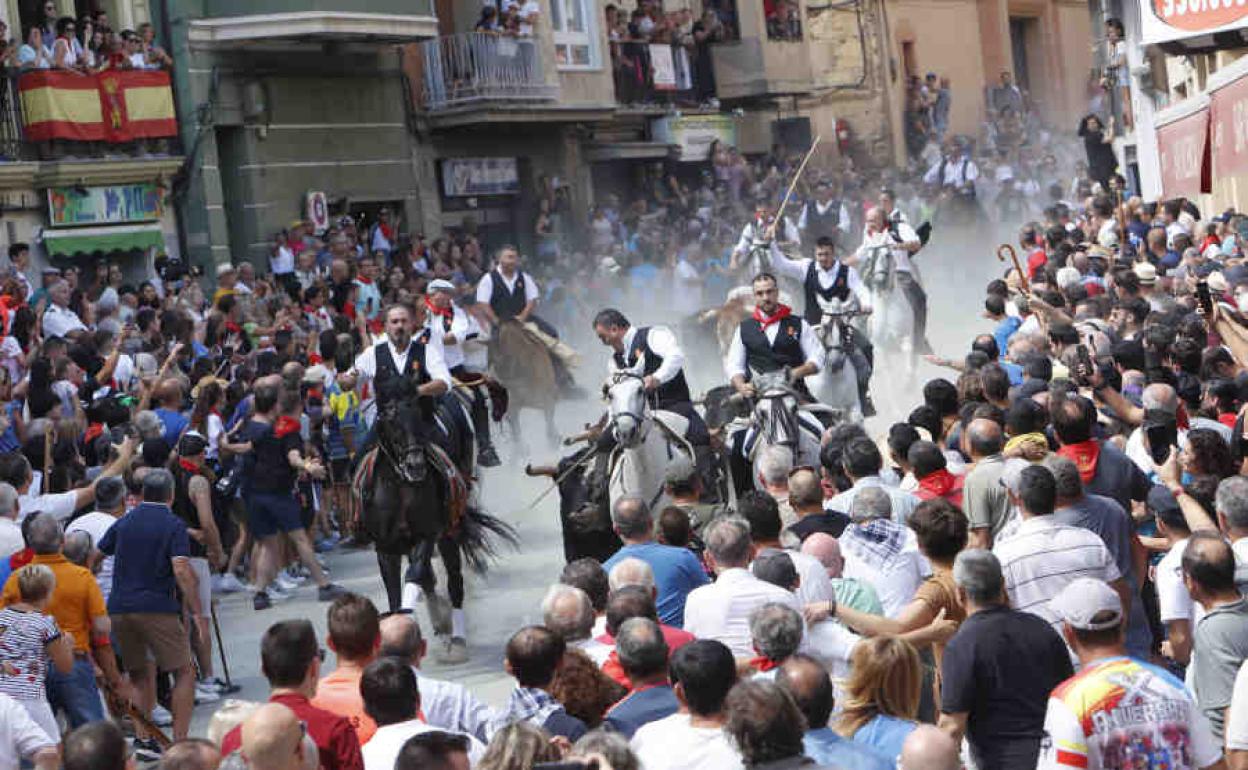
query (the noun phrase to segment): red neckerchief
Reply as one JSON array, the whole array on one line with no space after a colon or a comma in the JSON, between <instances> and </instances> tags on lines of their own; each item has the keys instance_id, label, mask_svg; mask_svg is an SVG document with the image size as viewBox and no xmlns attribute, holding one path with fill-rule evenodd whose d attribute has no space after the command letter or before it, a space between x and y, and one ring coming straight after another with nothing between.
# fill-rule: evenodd
<instances>
[{"instance_id":1,"label":"red neckerchief","mask_svg":"<svg viewBox=\"0 0 1248 770\"><path fill-rule=\"evenodd\" d=\"M764 656L757 656L750 659L748 663L750 666L760 673L764 673L779 667L781 663L770 659Z\"/></svg>"},{"instance_id":2,"label":"red neckerchief","mask_svg":"<svg viewBox=\"0 0 1248 770\"><path fill-rule=\"evenodd\" d=\"M103 434L104 429L104 425L102 422L90 423L84 434L84 443L88 444L98 437Z\"/></svg>"},{"instance_id":3,"label":"red neckerchief","mask_svg":"<svg viewBox=\"0 0 1248 770\"><path fill-rule=\"evenodd\" d=\"M233 334L241 334L242 328L238 324L231 322L227 321L224 325L227 331Z\"/></svg>"},{"instance_id":4,"label":"red neckerchief","mask_svg":"<svg viewBox=\"0 0 1248 770\"><path fill-rule=\"evenodd\" d=\"M274 424L273 429L275 437L282 438L292 433L298 432L300 428L299 420L286 415L283 415L278 417Z\"/></svg>"},{"instance_id":5,"label":"red neckerchief","mask_svg":"<svg viewBox=\"0 0 1248 770\"><path fill-rule=\"evenodd\" d=\"M753 313L753 318L760 323L761 329L765 330L770 324L779 322L790 315L792 311L789 306L781 304L773 315L767 316L762 310L760 306L756 306Z\"/></svg>"},{"instance_id":6,"label":"red neckerchief","mask_svg":"<svg viewBox=\"0 0 1248 770\"><path fill-rule=\"evenodd\" d=\"M28 547L13 554L9 559L10 571L15 572L21 568L31 563L34 557L34 553L32 549Z\"/></svg>"},{"instance_id":7,"label":"red neckerchief","mask_svg":"<svg viewBox=\"0 0 1248 770\"><path fill-rule=\"evenodd\" d=\"M1187 430L1190 428L1190 418L1187 412L1184 404L1180 403L1176 415L1176 422L1178 429Z\"/></svg>"},{"instance_id":8,"label":"red neckerchief","mask_svg":"<svg viewBox=\"0 0 1248 770\"><path fill-rule=\"evenodd\" d=\"M432 313L448 319L453 319L453 311L452 307L440 308L433 304L427 296L425 299L425 307Z\"/></svg>"},{"instance_id":9,"label":"red neckerchief","mask_svg":"<svg viewBox=\"0 0 1248 770\"><path fill-rule=\"evenodd\" d=\"M935 497L946 497L956 484L958 478L946 469L941 469L924 477L919 482L919 489Z\"/></svg>"},{"instance_id":10,"label":"red neckerchief","mask_svg":"<svg viewBox=\"0 0 1248 770\"><path fill-rule=\"evenodd\" d=\"M1218 414L1217 421L1233 430L1237 419L1237 414L1233 412L1227 412Z\"/></svg>"},{"instance_id":11,"label":"red neckerchief","mask_svg":"<svg viewBox=\"0 0 1248 770\"><path fill-rule=\"evenodd\" d=\"M178 458L178 463L181 468L186 471L193 474L198 474L200 471L200 466L184 458Z\"/></svg>"},{"instance_id":12,"label":"red neckerchief","mask_svg":"<svg viewBox=\"0 0 1248 770\"><path fill-rule=\"evenodd\" d=\"M366 285L372 285L372 280L366 277L362 274L359 274L356 279L359 283Z\"/></svg>"},{"instance_id":13,"label":"red neckerchief","mask_svg":"<svg viewBox=\"0 0 1248 770\"><path fill-rule=\"evenodd\" d=\"M1090 483L1095 475L1101 447L1100 443L1094 439L1062 446L1057 450L1057 454L1074 462L1079 472L1080 477L1084 484Z\"/></svg>"},{"instance_id":14,"label":"red neckerchief","mask_svg":"<svg viewBox=\"0 0 1248 770\"><path fill-rule=\"evenodd\" d=\"M384 238L388 241L393 242L394 232L391 226L383 222L378 221L378 228L381 232Z\"/></svg>"}]
</instances>

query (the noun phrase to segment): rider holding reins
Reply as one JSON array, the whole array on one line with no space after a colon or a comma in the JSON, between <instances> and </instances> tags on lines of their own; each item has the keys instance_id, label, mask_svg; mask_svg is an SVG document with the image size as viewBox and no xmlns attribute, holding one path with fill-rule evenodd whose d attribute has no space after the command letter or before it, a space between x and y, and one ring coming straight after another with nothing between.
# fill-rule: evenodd
<instances>
[{"instance_id":1,"label":"rider holding reins","mask_svg":"<svg viewBox=\"0 0 1248 770\"><path fill-rule=\"evenodd\" d=\"M841 262L836 255L835 243L831 237L823 236L816 243L814 259L804 258L792 259L777 251L773 256L773 270L779 275L801 283L805 299L804 320L813 327L823 321L823 302L835 301L842 310L855 310L867 314L872 311L870 294L855 269ZM855 368L862 410L866 417L876 414L867 391L872 371L873 351L870 341L850 325L845 324L854 346L849 354Z\"/></svg>"},{"instance_id":2,"label":"rider holding reins","mask_svg":"<svg viewBox=\"0 0 1248 770\"><path fill-rule=\"evenodd\" d=\"M724 364L725 373L738 393L748 397L757 396L756 388L751 381L754 375L784 370L791 385L804 395L811 397L803 379L818 372L823 363L823 350L811 324L801 317L793 315L791 308L779 302L779 291L775 276L769 273L760 273L753 279L752 286L756 306L752 316L743 320L734 334Z\"/></svg>"},{"instance_id":3,"label":"rider holding reins","mask_svg":"<svg viewBox=\"0 0 1248 770\"><path fill-rule=\"evenodd\" d=\"M491 443L485 379L465 369L464 342L483 336L476 319L454 303L456 288L452 282L442 279L435 279L429 283L425 300L426 312L425 327L430 330L432 339L441 343L445 363L460 387L469 389L472 397L471 416L478 449L476 462L483 467L494 467L500 465L500 460Z\"/></svg>"}]
</instances>

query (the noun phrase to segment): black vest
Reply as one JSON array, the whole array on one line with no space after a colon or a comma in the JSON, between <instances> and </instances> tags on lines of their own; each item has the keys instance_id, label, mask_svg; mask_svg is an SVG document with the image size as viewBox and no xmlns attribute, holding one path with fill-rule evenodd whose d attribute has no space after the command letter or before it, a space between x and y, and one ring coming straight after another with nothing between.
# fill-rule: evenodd
<instances>
[{"instance_id":1,"label":"black vest","mask_svg":"<svg viewBox=\"0 0 1248 770\"><path fill-rule=\"evenodd\" d=\"M826 212L822 214L818 212L817 203L813 201L807 204L806 215L806 223L807 241L814 243L821 237L828 237L836 240L840 234L839 230L841 201L834 199Z\"/></svg>"},{"instance_id":2,"label":"black vest","mask_svg":"<svg viewBox=\"0 0 1248 770\"><path fill-rule=\"evenodd\" d=\"M171 508L174 514L184 522L189 529L202 529L197 507L189 495L189 484L191 479L200 473L193 473L182 467L180 463L176 463L172 470L175 482L174 497ZM189 556L197 558L205 557L207 553L206 548L193 538L189 538Z\"/></svg>"},{"instance_id":3,"label":"black vest","mask_svg":"<svg viewBox=\"0 0 1248 770\"><path fill-rule=\"evenodd\" d=\"M391 354L388 341L374 345L375 359L374 386L377 407L379 411L393 400L405 401L417 396L417 388L431 380L426 366L425 347L428 336L427 330L411 339L405 371L399 372L395 360Z\"/></svg>"},{"instance_id":4,"label":"black vest","mask_svg":"<svg viewBox=\"0 0 1248 770\"><path fill-rule=\"evenodd\" d=\"M493 311L500 321L513 319L523 311L527 303L526 298L526 275L521 271L517 271L517 276L513 289L509 291L500 273L496 270L492 270L490 274L492 281L492 291L490 299L490 305Z\"/></svg>"},{"instance_id":5,"label":"black vest","mask_svg":"<svg viewBox=\"0 0 1248 770\"><path fill-rule=\"evenodd\" d=\"M816 262L812 261L809 266L803 284L805 296L805 308L804 317L807 322L813 325L820 323L822 319L822 313L818 298L826 300L836 299L842 302L850 296L850 290L848 286L848 270L844 264L838 262L836 266L836 272L831 286L827 288L821 286L818 276L818 266Z\"/></svg>"},{"instance_id":6,"label":"black vest","mask_svg":"<svg viewBox=\"0 0 1248 770\"><path fill-rule=\"evenodd\" d=\"M746 351L748 369L752 372L766 373L779 370L787 366L793 368L805 364L806 358L801 346L802 318L791 315L778 322L779 330L773 343L769 343L759 321L751 317L741 322L740 333L742 343Z\"/></svg>"},{"instance_id":7,"label":"black vest","mask_svg":"<svg viewBox=\"0 0 1248 770\"><path fill-rule=\"evenodd\" d=\"M623 353L614 353L614 361L619 368L630 368L635 365L639 357L644 356L643 375L652 375L662 364L664 359L656 354L648 344L649 326L637 329L630 347ZM667 382L660 384L655 391L656 407L662 409L674 403L688 402L692 400L683 369Z\"/></svg>"}]
</instances>

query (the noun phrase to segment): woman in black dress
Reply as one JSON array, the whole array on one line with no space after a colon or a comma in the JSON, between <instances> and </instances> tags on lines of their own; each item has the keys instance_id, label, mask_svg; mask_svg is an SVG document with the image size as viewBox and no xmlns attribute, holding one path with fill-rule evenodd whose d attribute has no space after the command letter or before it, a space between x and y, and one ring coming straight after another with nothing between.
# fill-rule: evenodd
<instances>
[{"instance_id":1,"label":"woman in black dress","mask_svg":"<svg viewBox=\"0 0 1248 770\"><path fill-rule=\"evenodd\" d=\"M1113 136L1112 125L1107 129L1096 114L1088 114L1081 122L1078 133L1084 140L1088 166L1089 177L1094 181L1099 182L1105 190L1109 191L1109 181L1116 171L1118 164L1112 146Z\"/></svg>"}]
</instances>

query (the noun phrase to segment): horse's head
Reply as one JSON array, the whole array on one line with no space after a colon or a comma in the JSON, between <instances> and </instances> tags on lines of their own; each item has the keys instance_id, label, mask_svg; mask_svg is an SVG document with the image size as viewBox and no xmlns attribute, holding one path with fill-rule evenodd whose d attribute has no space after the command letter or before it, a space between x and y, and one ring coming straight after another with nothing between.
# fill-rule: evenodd
<instances>
[{"instance_id":1,"label":"horse's head","mask_svg":"<svg viewBox=\"0 0 1248 770\"><path fill-rule=\"evenodd\" d=\"M755 427L769 445L796 446L800 438L796 412L797 400L794 390L787 383L784 369L778 371L755 375L753 380L758 394L753 416Z\"/></svg>"},{"instance_id":2,"label":"horse's head","mask_svg":"<svg viewBox=\"0 0 1248 770\"><path fill-rule=\"evenodd\" d=\"M641 438L643 425L646 418L646 403L643 379L640 374L629 371L615 372L608 382L606 392L609 405L609 420L616 439L621 446L630 447L636 444Z\"/></svg>"},{"instance_id":3,"label":"horse's head","mask_svg":"<svg viewBox=\"0 0 1248 770\"><path fill-rule=\"evenodd\" d=\"M821 322L818 329L818 334L824 350L824 370L837 372L845 365L852 344L849 338L848 314L852 309L850 301L828 300L817 297L821 310Z\"/></svg>"},{"instance_id":4,"label":"horse's head","mask_svg":"<svg viewBox=\"0 0 1248 770\"><path fill-rule=\"evenodd\" d=\"M388 461L393 469L405 482L416 483L423 480L426 471L424 449L418 437L406 430L397 405L391 404L379 414L376 422L377 440L382 451L379 458Z\"/></svg>"}]
</instances>

